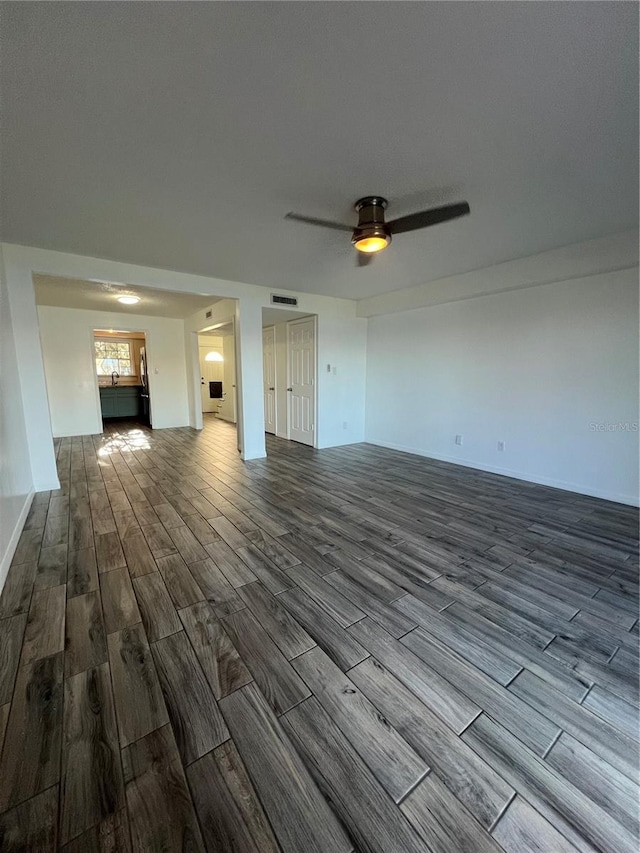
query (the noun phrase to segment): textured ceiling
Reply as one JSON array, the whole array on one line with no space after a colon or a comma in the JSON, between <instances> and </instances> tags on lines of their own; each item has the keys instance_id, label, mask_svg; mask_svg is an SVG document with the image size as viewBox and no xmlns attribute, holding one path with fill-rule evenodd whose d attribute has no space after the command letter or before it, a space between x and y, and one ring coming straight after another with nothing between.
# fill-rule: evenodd
<instances>
[{"instance_id":1,"label":"textured ceiling","mask_svg":"<svg viewBox=\"0 0 640 853\"><path fill-rule=\"evenodd\" d=\"M260 284L357 298L404 287L633 227L637 221L638 44L636 3L464 3L264 2L152 3L2 3L3 175L2 240ZM468 199L472 212L466 219L398 237L370 268L356 268L347 235L284 222L287 210L347 220L354 200L372 192L388 196L393 217L445 200Z\"/></svg>"},{"instance_id":2,"label":"textured ceiling","mask_svg":"<svg viewBox=\"0 0 640 853\"><path fill-rule=\"evenodd\" d=\"M124 314L155 316L182 319L218 301L215 297L201 296L114 283L84 281L43 275L33 275L37 304L59 307L115 312L120 312ZM127 294L138 295L141 302L131 306L123 305L117 301L117 296Z\"/></svg>"}]
</instances>

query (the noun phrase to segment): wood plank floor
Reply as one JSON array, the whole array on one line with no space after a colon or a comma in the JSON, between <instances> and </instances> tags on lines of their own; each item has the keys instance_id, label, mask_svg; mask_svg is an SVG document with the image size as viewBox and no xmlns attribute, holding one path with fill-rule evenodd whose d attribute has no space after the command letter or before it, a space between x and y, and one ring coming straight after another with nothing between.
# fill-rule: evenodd
<instances>
[{"instance_id":1,"label":"wood plank floor","mask_svg":"<svg viewBox=\"0 0 640 853\"><path fill-rule=\"evenodd\" d=\"M103 434L55 441L61 490L36 494L0 602L0 848L4 851L194 851L430 853L507 853L593 851L620 853L638 850L638 513L628 507L362 444L320 451L268 437L268 459L243 464L238 457L234 427L209 416L201 434L187 429L152 431L121 423Z\"/></svg>"}]
</instances>

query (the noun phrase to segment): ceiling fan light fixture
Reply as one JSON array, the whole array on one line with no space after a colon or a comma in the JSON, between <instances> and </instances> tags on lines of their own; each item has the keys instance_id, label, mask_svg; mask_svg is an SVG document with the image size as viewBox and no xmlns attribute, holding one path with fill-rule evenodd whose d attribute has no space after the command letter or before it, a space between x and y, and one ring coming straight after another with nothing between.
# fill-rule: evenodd
<instances>
[{"instance_id":1,"label":"ceiling fan light fixture","mask_svg":"<svg viewBox=\"0 0 640 853\"><path fill-rule=\"evenodd\" d=\"M361 199L354 205L359 217L358 224L352 235L352 244L358 251L370 254L378 252L386 248L391 241L391 235L385 224L384 211L388 205L386 199L378 196L369 196Z\"/></svg>"},{"instance_id":2,"label":"ceiling fan light fixture","mask_svg":"<svg viewBox=\"0 0 640 853\"><path fill-rule=\"evenodd\" d=\"M385 222L385 211L388 206L387 200L381 196L368 196L360 199L355 203L354 208L358 215L358 222L353 230L349 224L290 212L285 215L285 219L345 232L351 231L351 244L360 253L357 257L357 266L368 266L374 255L383 250L392 242L392 236L422 229L462 217L470 213L469 202L463 201L421 211L394 219L389 222Z\"/></svg>"},{"instance_id":3,"label":"ceiling fan light fixture","mask_svg":"<svg viewBox=\"0 0 640 853\"><path fill-rule=\"evenodd\" d=\"M367 235L365 234L354 238L352 242L354 246L358 251L370 254L379 252L386 248L389 244L391 242L390 237L384 234L380 235Z\"/></svg>"}]
</instances>

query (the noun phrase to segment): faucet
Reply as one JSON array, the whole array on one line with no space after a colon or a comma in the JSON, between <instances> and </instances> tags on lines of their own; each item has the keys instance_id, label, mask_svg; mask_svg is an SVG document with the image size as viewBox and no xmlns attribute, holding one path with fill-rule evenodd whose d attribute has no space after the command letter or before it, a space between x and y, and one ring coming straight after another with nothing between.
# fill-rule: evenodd
<instances>
[{"instance_id":1,"label":"faucet","mask_svg":"<svg viewBox=\"0 0 640 853\"><path fill-rule=\"evenodd\" d=\"M119 378L119 374L117 371L113 371L111 375L112 383L113 386L117 385L117 381Z\"/></svg>"}]
</instances>

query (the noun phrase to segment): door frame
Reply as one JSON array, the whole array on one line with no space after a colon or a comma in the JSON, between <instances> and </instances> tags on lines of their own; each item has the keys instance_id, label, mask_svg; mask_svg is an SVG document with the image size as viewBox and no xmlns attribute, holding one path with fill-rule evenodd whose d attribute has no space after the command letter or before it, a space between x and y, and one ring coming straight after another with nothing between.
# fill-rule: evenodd
<instances>
[{"instance_id":1,"label":"door frame","mask_svg":"<svg viewBox=\"0 0 640 853\"><path fill-rule=\"evenodd\" d=\"M241 415L239 410L240 400L239 390L241 381L238 365L239 351L239 343L238 326L235 315L225 319L189 332L189 342L191 350L191 361L192 365L191 378L195 404L193 415L193 423L190 423L190 427L197 430L202 430L204 425L203 413L201 409L201 380L199 335L213 331L228 324L232 324L234 343L234 366L235 382L232 386L231 391L233 395L235 420L234 424L237 428L238 440L240 442L241 420ZM223 391L225 398L229 392L224 391L225 384L223 380ZM240 451L240 443L237 449Z\"/></svg>"},{"instance_id":2,"label":"door frame","mask_svg":"<svg viewBox=\"0 0 640 853\"><path fill-rule=\"evenodd\" d=\"M94 339L96 333L95 324L90 324L89 335L92 372L94 376L94 393L97 421L99 428L95 434L104 434L104 426L101 407L99 378L96 372ZM125 320L121 325L125 325L129 324L131 328L120 328L116 330L125 334L128 332L132 333L136 332L140 332L144 334L144 346L147 353L147 371L149 402L149 429L153 429L153 401L151 373L149 369L148 356L149 343L151 335L148 329L144 328L137 324L129 323Z\"/></svg>"},{"instance_id":3,"label":"door frame","mask_svg":"<svg viewBox=\"0 0 640 853\"><path fill-rule=\"evenodd\" d=\"M309 316L287 321L286 356L286 388L290 387L291 380L290 359L290 349L289 326L297 324L304 323L313 320L314 342L314 427L313 444L305 446L311 446L317 449L318 445L318 315L314 314ZM291 399L287 390L287 400L286 411L287 415L286 432L286 436L287 440L291 440Z\"/></svg>"},{"instance_id":4,"label":"door frame","mask_svg":"<svg viewBox=\"0 0 640 853\"><path fill-rule=\"evenodd\" d=\"M268 434L278 436L278 399L277 397L278 383L277 358L276 353L276 330L275 323L262 327L262 340L263 362L263 397L265 392L264 383L264 335L265 331L271 331L273 339L273 365L274 387L274 432ZM266 427L266 415L265 418L265 433L267 432Z\"/></svg>"},{"instance_id":5,"label":"door frame","mask_svg":"<svg viewBox=\"0 0 640 853\"><path fill-rule=\"evenodd\" d=\"M215 400L215 408L209 410L205 410L204 405L204 396L202 389L206 386L207 382L203 381L205 378L205 370L203 369L202 356L202 350L213 349L218 349L211 346L207 347L198 342L198 363L200 370L200 402L203 415L208 414L217 414L219 405L222 399ZM224 384L224 375L222 378Z\"/></svg>"}]
</instances>

